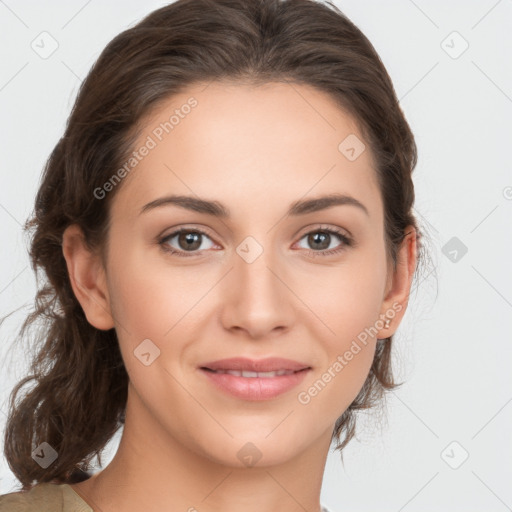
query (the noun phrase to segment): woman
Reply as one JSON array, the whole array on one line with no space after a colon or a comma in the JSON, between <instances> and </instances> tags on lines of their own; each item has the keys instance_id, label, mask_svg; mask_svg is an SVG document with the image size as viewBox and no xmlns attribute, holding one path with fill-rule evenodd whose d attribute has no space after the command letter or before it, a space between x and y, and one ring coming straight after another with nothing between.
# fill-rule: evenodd
<instances>
[{"instance_id":1,"label":"woman","mask_svg":"<svg viewBox=\"0 0 512 512\"><path fill-rule=\"evenodd\" d=\"M355 434L355 411L373 406L394 383L390 364L392 337L405 313L412 282L422 257L421 233L413 213L414 191L411 175L417 159L415 141L398 103L390 78L370 42L336 7L308 0L180 0L154 12L110 42L83 83L64 134L48 160L29 227L34 230L30 258L48 278L37 295L36 310L24 327L36 319L48 321L31 375L17 385L11 397L4 452L11 469L22 484L20 491L0 497L1 512L25 504L26 510L99 511L172 510L319 511L323 470L332 441L340 452ZM108 466L91 477L90 463L121 426L123 431L119 449ZM37 384L15 405L14 396L34 377Z\"/></svg>"}]
</instances>

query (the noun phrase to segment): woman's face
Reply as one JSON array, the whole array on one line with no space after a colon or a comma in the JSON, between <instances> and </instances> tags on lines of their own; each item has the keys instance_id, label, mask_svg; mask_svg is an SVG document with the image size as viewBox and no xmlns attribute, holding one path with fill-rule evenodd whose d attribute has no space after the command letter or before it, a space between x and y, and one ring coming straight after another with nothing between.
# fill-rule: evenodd
<instances>
[{"instance_id":1,"label":"woman's face","mask_svg":"<svg viewBox=\"0 0 512 512\"><path fill-rule=\"evenodd\" d=\"M261 87L215 83L192 87L164 103L146 121L134 149L138 152L118 176L128 175L120 183L104 187L107 193L120 186L112 202L106 277L108 303L130 380L128 407L133 427L149 436L163 435L200 455L223 464L239 466L261 457L258 464L271 465L287 460L319 441L329 439L336 419L350 405L364 383L373 359L376 341L393 333L382 328L381 314L392 309L394 332L401 307L387 296L388 289L382 202L370 151L353 121L324 94L307 86L271 83ZM258 361L267 358L286 358L304 370L291 376L239 376L212 372L213 361L240 357ZM312 201L333 194L352 198L343 204ZM171 196L187 196L189 201L174 202ZM279 363L276 368L291 371L291 364ZM219 363L218 368L229 369L228 363Z\"/></svg>"}]
</instances>

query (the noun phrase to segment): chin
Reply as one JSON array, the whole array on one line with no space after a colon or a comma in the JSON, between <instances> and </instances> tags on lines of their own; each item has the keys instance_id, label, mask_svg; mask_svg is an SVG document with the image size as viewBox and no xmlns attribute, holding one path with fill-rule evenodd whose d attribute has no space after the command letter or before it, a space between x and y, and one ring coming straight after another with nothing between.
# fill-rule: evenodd
<instances>
[{"instance_id":1,"label":"chin","mask_svg":"<svg viewBox=\"0 0 512 512\"><path fill-rule=\"evenodd\" d=\"M278 432L284 424L276 429L276 425L283 421L281 417L272 427L258 430L252 429L247 429L238 432L230 431L232 438L227 434L219 439L211 439L209 443L203 438L201 445L203 453L211 460L216 463L235 468L254 467L260 468L282 464L296 457L308 447L307 434L303 430L300 437L295 435L285 428Z\"/></svg>"}]
</instances>

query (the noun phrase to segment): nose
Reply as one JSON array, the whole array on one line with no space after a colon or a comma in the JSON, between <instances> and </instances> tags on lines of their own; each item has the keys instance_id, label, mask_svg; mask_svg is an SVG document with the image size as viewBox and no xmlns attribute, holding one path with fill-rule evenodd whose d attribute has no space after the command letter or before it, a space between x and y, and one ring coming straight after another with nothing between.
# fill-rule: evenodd
<instances>
[{"instance_id":1,"label":"nose","mask_svg":"<svg viewBox=\"0 0 512 512\"><path fill-rule=\"evenodd\" d=\"M226 330L244 332L246 336L252 339L262 339L287 330L291 327L298 301L291 290L290 278L286 274L284 265L278 263L270 248L260 248L250 245L248 250L244 254L243 249L248 247L242 245L238 251L233 254L233 267L223 285L221 321ZM250 251L263 251L253 260L255 254Z\"/></svg>"}]
</instances>

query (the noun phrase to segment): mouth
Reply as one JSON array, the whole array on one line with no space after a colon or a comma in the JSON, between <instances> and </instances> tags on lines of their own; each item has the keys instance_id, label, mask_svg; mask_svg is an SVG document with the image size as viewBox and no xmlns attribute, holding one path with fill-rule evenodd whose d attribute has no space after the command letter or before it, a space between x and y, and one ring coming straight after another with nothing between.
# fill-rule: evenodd
<instances>
[{"instance_id":1,"label":"mouth","mask_svg":"<svg viewBox=\"0 0 512 512\"><path fill-rule=\"evenodd\" d=\"M261 360L253 360L245 358L231 358L204 364L198 368L202 374L206 376L208 382L214 384L214 388L237 398L252 401L273 399L293 389L303 380L308 372L312 370L311 366L293 360L278 358L269 358Z\"/></svg>"}]
</instances>

